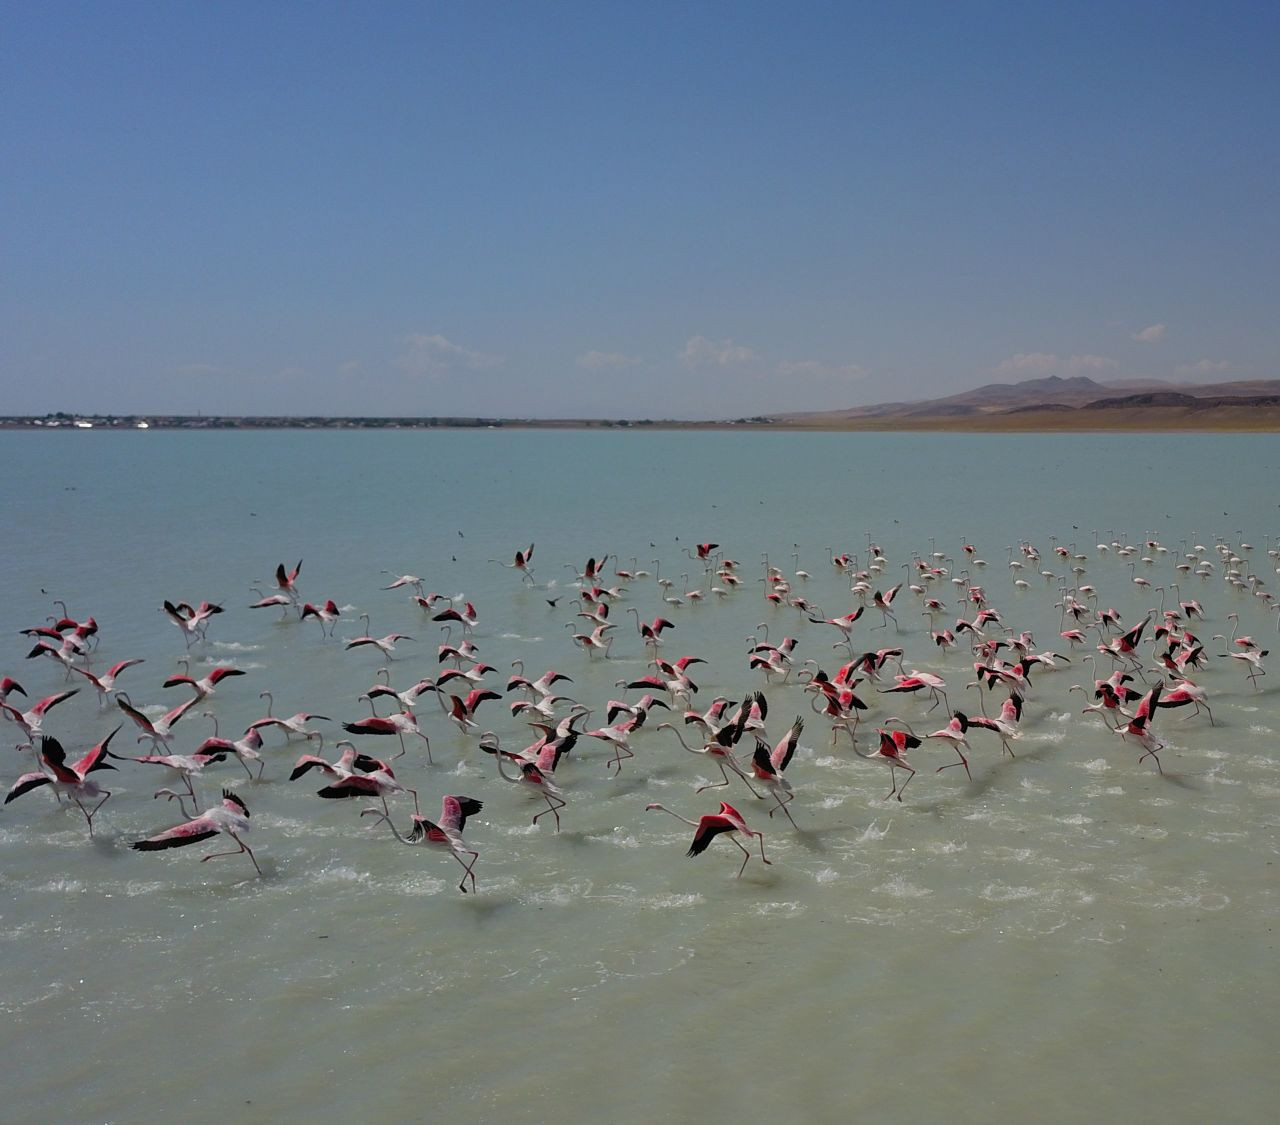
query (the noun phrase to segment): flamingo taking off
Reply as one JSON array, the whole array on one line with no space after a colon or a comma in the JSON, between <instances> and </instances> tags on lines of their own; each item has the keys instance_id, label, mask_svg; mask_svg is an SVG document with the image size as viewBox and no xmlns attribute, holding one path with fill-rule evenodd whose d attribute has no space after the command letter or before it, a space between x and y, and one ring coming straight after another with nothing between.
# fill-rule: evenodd
<instances>
[{"instance_id":1,"label":"flamingo taking off","mask_svg":"<svg viewBox=\"0 0 1280 1125\"><path fill-rule=\"evenodd\" d=\"M252 851L241 837L249 831L249 812L243 800L230 790L224 789L219 805L194 818L148 838L134 842L131 846L134 850L151 851L187 846L223 834L230 836L239 845L235 851L210 853L202 857L201 862L227 855L248 854L261 878L263 873Z\"/></svg>"},{"instance_id":2,"label":"flamingo taking off","mask_svg":"<svg viewBox=\"0 0 1280 1125\"><path fill-rule=\"evenodd\" d=\"M744 859L736 877L740 878L752 854L734 835L740 833L748 837L758 837L761 861L767 865L771 865L764 852L764 834L749 827L740 813L731 805L722 801L718 812L705 814L696 821L691 820L659 803L651 803L646 806L646 811L661 810L695 828L695 834L687 852L687 857L694 857L705 851L717 835L725 834L744 855Z\"/></svg>"}]
</instances>

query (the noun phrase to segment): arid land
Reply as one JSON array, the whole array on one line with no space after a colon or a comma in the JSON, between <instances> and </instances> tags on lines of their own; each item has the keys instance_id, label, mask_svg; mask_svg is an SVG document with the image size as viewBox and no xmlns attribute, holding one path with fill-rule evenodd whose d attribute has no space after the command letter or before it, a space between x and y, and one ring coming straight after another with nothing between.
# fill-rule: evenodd
<instances>
[{"instance_id":1,"label":"arid land","mask_svg":"<svg viewBox=\"0 0 1280 1125\"><path fill-rule=\"evenodd\" d=\"M1280 432L1280 379L1201 385L1105 385L1083 377L1067 379L1052 377L1011 384L990 384L960 394L927 401L882 404L822 412L766 415L706 421L670 419L542 419L507 417L285 416L69 414L0 417L0 428L15 429L361 429L512 428L581 429L585 428L722 429L893 432L1097 432L1126 431L1211 432Z\"/></svg>"}]
</instances>

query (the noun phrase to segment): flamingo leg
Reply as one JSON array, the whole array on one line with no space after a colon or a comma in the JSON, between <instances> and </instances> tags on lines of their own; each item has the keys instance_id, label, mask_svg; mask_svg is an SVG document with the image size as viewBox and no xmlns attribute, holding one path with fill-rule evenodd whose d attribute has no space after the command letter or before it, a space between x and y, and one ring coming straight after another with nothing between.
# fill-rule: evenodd
<instances>
[{"instance_id":1,"label":"flamingo leg","mask_svg":"<svg viewBox=\"0 0 1280 1125\"><path fill-rule=\"evenodd\" d=\"M238 850L213 853L208 854L202 857L201 862L205 862L214 858L248 853L260 877L264 877L252 850L232 832L227 833L236 841L239 846Z\"/></svg>"}]
</instances>

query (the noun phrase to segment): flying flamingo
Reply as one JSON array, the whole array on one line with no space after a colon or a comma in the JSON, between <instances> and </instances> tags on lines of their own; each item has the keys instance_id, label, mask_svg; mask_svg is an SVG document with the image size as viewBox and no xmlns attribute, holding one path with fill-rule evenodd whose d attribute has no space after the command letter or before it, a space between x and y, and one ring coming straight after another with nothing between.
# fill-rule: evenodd
<instances>
[{"instance_id":1,"label":"flying flamingo","mask_svg":"<svg viewBox=\"0 0 1280 1125\"><path fill-rule=\"evenodd\" d=\"M389 765L376 759L360 754L349 740L343 740L336 744L345 749L338 763L331 764L315 756L307 755L300 757L289 779L295 780L313 768L319 768L333 778L329 785L317 791L317 795L326 799L345 799L373 796L382 800L383 811L389 813L386 801L387 794L406 793L413 797L415 813L420 812L417 791L402 784L395 777Z\"/></svg>"},{"instance_id":2,"label":"flying flamingo","mask_svg":"<svg viewBox=\"0 0 1280 1125\"><path fill-rule=\"evenodd\" d=\"M5 804L41 786L50 785L59 796L65 794L76 804L86 819L89 835L93 835L93 817L112 794L87 777L91 771L116 768L105 760L108 755L107 747L119 729L119 725L104 740L95 746L73 765L66 765L65 751L56 738L42 735L39 756L39 770L21 775L8 792L4 800ZM101 797L91 809L86 809L82 801Z\"/></svg>"},{"instance_id":3,"label":"flying flamingo","mask_svg":"<svg viewBox=\"0 0 1280 1125\"><path fill-rule=\"evenodd\" d=\"M401 835L388 815L374 808L362 810L361 816L375 815L388 825L396 839L407 845L435 844L448 847L452 855L464 867L464 874L458 886L463 893L467 893L466 882L470 876L473 893L476 888L473 866L480 854L466 847L461 834L467 818L480 812L483 806L481 801L465 796L446 795L442 799L442 806L438 825L419 815L414 815L411 829L407 837ZM462 857L471 856L470 863Z\"/></svg>"},{"instance_id":4,"label":"flying flamingo","mask_svg":"<svg viewBox=\"0 0 1280 1125\"><path fill-rule=\"evenodd\" d=\"M522 575L522 580L535 584L529 564L534 554L534 544L531 542L527 550L515 550L513 563L501 563L501 565L519 570ZM489 560L492 562L501 560Z\"/></svg>"},{"instance_id":5,"label":"flying flamingo","mask_svg":"<svg viewBox=\"0 0 1280 1125\"><path fill-rule=\"evenodd\" d=\"M253 775L248 763L250 760L259 762L258 779L261 779L266 764L260 752L263 742L260 729L252 725L247 729L239 740L231 740L218 736L218 718L211 712L202 713L214 722L215 733L196 748L195 754L210 754L221 752L234 754L251 779Z\"/></svg>"},{"instance_id":6,"label":"flying flamingo","mask_svg":"<svg viewBox=\"0 0 1280 1125\"><path fill-rule=\"evenodd\" d=\"M797 716L787 734L771 750L767 742L757 735L753 763L755 777L769 787L777 803L769 811L770 816L779 809L784 812L793 825L797 827L787 806L794 798L793 788L783 775L793 756L804 724L803 717Z\"/></svg>"},{"instance_id":7,"label":"flying flamingo","mask_svg":"<svg viewBox=\"0 0 1280 1125\"><path fill-rule=\"evenodd\" d=\"M504 758L511 756L500 748L496 735L486 731L481 740L481 748L494 756L499 774L508 782L525 785L543 798L548 807L533 817L534 824L549 812L553 814L556 824L556 832L560 831L559 810L567 805L562 792L550 776L550 771L544 770L535 762L516 758L520 771L519 775L508 774L503 766Z\"/></svg>"},{"instance_id":8,"label":"flying flamingo","mask_svg":"<svg viewBox=\"0 0 1280 1125\"><path fill-rule=\"evenodd\" d=\"M428 736L419 729L417 717L411 710L404 710L386 717L373 716L353 722L343 722L343 729L349 733L356 734L384 736L397 735L401 745L401 755L405 754L404 734L411 734L421 739L426 745L428 763L433 764ZM369 700L369 696L365 695L359 698Z\"/></svg>"},{"instance_id":9,"label":"flying flamingo","mask_svg":"<svg viewBox=\"0 0 1280 1125\"><path fill-rule=\"evenodd\" d=\"M742 736L743 725L728 723L709 734L702 748L686 744L679 729L668 723L660 723L656 729L672 731L687 752L704 755L717 764L721 771L723 779L721 783L710 783L697 788L695 792L700 793L709 788L723 787L730 784L726 767L737 775L757 798L763 799L762 795L752 786L748 773L732 753L732 748Z\"/></svg>"},{"instance_id":10,"label":"flying flamingo","mask_svg":"<svg viewBox=\"0 0 1280 1125\"><path fill-rule=\"evenodd\" d=\"M744 853L744 859L736 877L740 878L752 854L733 834L740 833L750 838L759 837L760 858L764 864L771 865L764 852L764 834L749 827L740 813L732 806L725 802L720 802L719 812L702 815L698 821L691 820L659 803L651 803L646 806L646 811L664 811L696 829L695 834L686 855L691 858L704 852L717 835L728 834L728 838Z\"/></svg>"},{"instance_id":11,"label":"flying flamingo","mask_svg":"<svg viewBox=\"0 0 1280 1125\"><path fill-rule=\"evenodd\" d=\"M478 615L473 604L468 600L461 611L451 606L445 610L432 616L432 620L456 622L461 623L464 634L470 634L478 620Z\"/></svg>"},{"instance_id":12,"label":"flying flamingo","mask_svg":"<svg viewBox=\"0 0 1280 1125\"><path fill-rule=\"evenodd\" d=\"M115 691L115 679L127 668L143 662L143 658L135 658L118 662L110 667L108 671L99 676L77 666L72 666L70 670L83 676L97 689L100 705L105 706Z\"/></svg>"},{"instance_id":13,"label":"flying flamingo","mask_svg":"<svg viewBox=\"0 0 1280 1125\"><path fill-rule=\"evenodd\" d=\"M450 716L466 734L473 731L479 726L475 721L475 713L481 703L491 699L496 700L502 698L497 692L478 688L470 691L465 699L449 693Z\"/></svg>"},{"instance_id":14,"label":"flying flamingo","mask_svg":"<svg viewBox=\"0 0 1280 1125\"><path fill-rule=\"evenodd\" d=\"M302 560L300 559L292 571L287 571L284 564L278 564L275 574L276 585L278 589L295 603L300 599L296 585L296 580L301 570Z\"/></svg>"},{"instance_id":15,"label":"flying flamingo","mask_svg":"<svg viewBox=\"0 0 1280 1125\"><path fill-rule=\"evenodd\" d=\"M238 845L238 850L212 853L203 856L201 862L227 855L249 854L260 878L263 874L252 851L241 837L249 831L249 812L243 800L230 790L224 789L219 806L207 810L201 815L151 837L135 842L130 846L135 850L148 851L187 846L223 833L231 837Z\"/></svg>"},{"instance_id":16,"label":"flying flamingo","mask_svg":"<svg viewBox=\"0 0 1280 1125\"><path fill-rule=\"evenodd\" d=\"M45 716L55 706L78 693L78 689L69 689L42 699L31 708L24 712L20 712L10 704L0 702L0 712L20 726L27 736L27 742L18 745L22 748L31 746L36 735L41 733Z\"/></svg>"},{"instance_id":17,"label":"flying flamingo","mask_svg":"<svg viewBox=\"0 0 1280 1125\"><path fill-rule=\"evenodd\" d=\"M216 685L226 678L246 675L243 670L232 667L220 667L214 668L207 676L197 679L188 674L174 675L165 680L162 686L167 688L183 684L190 686L194 691L197 699L202 700L206 697L215 693ZM189 667L184 659L182 662L184 669Z\"/></svg>"},{"instance_id":18,"label":"flying flamingo","mask_svg":"<svg viewBox=\"0 0 1280 1125\"><path fill-rule=\"evenodd\" d=\"M868 755L854 748L856 753L865 759L883 761L890 769L892 787L890 792L884 799L894 796L901 802L903 792L916 772L905 759L906 750L921 746L921 740L906 730L876 728L879 735L879 744L876 750ZM901 788L897 786L896 775L898 770L904 770L908 775Z\"/></svg>"},{"instance_id":19,"label":"flying flamingo","mask_svg":"<svg viewBox=\"0 0 1280 1125\"><path fill-rule=\"evenodd\" d=\"M408 574L403 574L394 577L392 581L381 589L385 591L410 586L418 596L422 597L423 580L416 575ZM392 572L383 570L382 574L391 575Z\"/></svg>"},{"instance_id":20,"label":"flying flamingo","mask_svg":"<svg viewBox=\"0 0 1280 1125\"><path fill-rule=\"evenodd\" d=\"M361 620L365 623L366 634L347 641L344 646L345 650L349 650L360 647L374 647L381 651L387 658L391 659L397 642L403 640L414 640L411 636L394 632L378 638L369 635L369 614L361 614Z\"/></svg>"},{"instance_id":21,"label":"flying flamingo","mask_svg":"<svg viewBox=\"0 0 1280 1125\"><path fill-rule=\"evenodd\" d=\"M337 622L340 616L340 610L333 599L328 599L322 606L318 607L310 603L305 603L300 612L300 620L304 620L310 616L314 616L320 624L323 636L333 637Z\"/></svg>"},{"instance_id":22,"label":"flying flamingo","mask_svg":"<svg viewBox=\"0 0 1280 1125\"><path fill-rule=\"evenodd\" d=\"M197 640L204 641L209 621L213 615L224 612L221 606L205 601L201 602L200 607L193 607L185 602L173 603L165 599L163 603L163 610L172 622L182 633L188 649Z\"/></svg>"},{"instance_id":23,"label":"flying flamingo","mask_svg":"<svg viewBox=\"0 0 1280 1125\"><path fill-rule=\"evenodd\" d=\"M162 743L167 746L172 738L172 727L193 707L199 702L199 696L192 696L154 721L133 705L127 693L117 691L116 700L117 706L131 718L142 732L137 741L150 740L154 748Z\"/></svg>"},{"instance_id":24,"label":"flying flamingo","mask_svg":"<svg viewBox=\"0 0 1280 1125\"><path fill-rule=\"evenodd\" d=\"M329 717L315 713L299 712L288 718L279 718L272 715L274 700L271 691L259 692L259 698L266 698L268 702L268 715L249 724L253 728L261 728L267 726L274 726L283 730L287 736L298 733L308 740L316 738L323 744L323 732L307 729L307 724L313 720L332 721Z\"/></svg>"}]
</instances>

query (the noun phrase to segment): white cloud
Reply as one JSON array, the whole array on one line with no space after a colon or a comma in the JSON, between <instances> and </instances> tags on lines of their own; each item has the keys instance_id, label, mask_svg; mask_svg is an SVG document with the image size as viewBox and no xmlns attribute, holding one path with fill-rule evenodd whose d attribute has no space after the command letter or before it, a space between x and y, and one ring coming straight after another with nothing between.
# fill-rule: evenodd
<instances>
[{"instance_id":1,"label":"white cloud","mask_svg":"<svg viewBox=\"0 0 1280 1125\"><path fill-rule=\"evenodd\" d=\"M730 340L726 339L717 343L702 336L689 338L679 356L680 361L690 369L737 366L756 362L760 359L751 348L735 344Z\"/></svg>"},{"instance_id":2,"label":"white cloud","mask_svg":"<svg viewBox=\"0 0 1280 1125\"><path fill-rule=\"evenodd\" d=\"M1036 376L1061 375L1076 375L1114 370L1119 366L1115 360L1098 355L1075 355L1064 357L1046 353L1019 353L1001 362L992 371L998 375Z\"/></svg>"},{"instance_id":3,"label":"white cloud","mask_svg":"<svg viewBox=\"0 0 1280 1125\"><path fill-rule=\"evenodd\" d=\"M504 361L503 357L472 350L455 343L440 334L415 334L405 338L406 352L395 361L396 366L412 375L431 377L441 376L456 371L478 371L501 366Z\"/></svg>"},{"instance_id":4,"label":"white cloud","mask_svg":"<svg viewBox=\"0 0 1280 1125\"><path fill-rule=\"evenodd\" d=\"M1156 343L1162 340L1166 330L1166 326L1162 323L1158 323L1149 326L1134 334L1132 338L1136 341L1147 343Z\"/></svg>"},{"instance_id":5,"label":"white cloud","mask_svg":"<svg viewBox=\"0 0 1280 1125\"><path fill-rule=\"evenodd\" d=\"M1231 365L1227 360L1212 360L1205 358L1194 364L1179 366L1175 372L1180 375L1201 376L1209 376L1222 373L1230 369Z\"/></svg>"},{"instance_id":6,"label":"white cloud","mask_svg":"<svg viewBox=\"0 0 1280 1125\"><path fill-rule=\"evenodd\" d=\"M598 371L624 368L638 365L642 362L640 358L618 353L609 353L598 351L590 351L579 356L576 362L578 367L588 370Z\"/></svg>"},{"instance_id":7,"label":"white cloud","mask_svg":"<svg viewBox=\"0 0 1280 1125\"><path fill-rule=\"evenodd\" d=\"M777 373L788 378L829 380L846 382L864 379L870 374L868 370L856 364L833 365L814 360L802 360L798 361L784 360L777 365Z\"/></svg>"}]
</instances>

